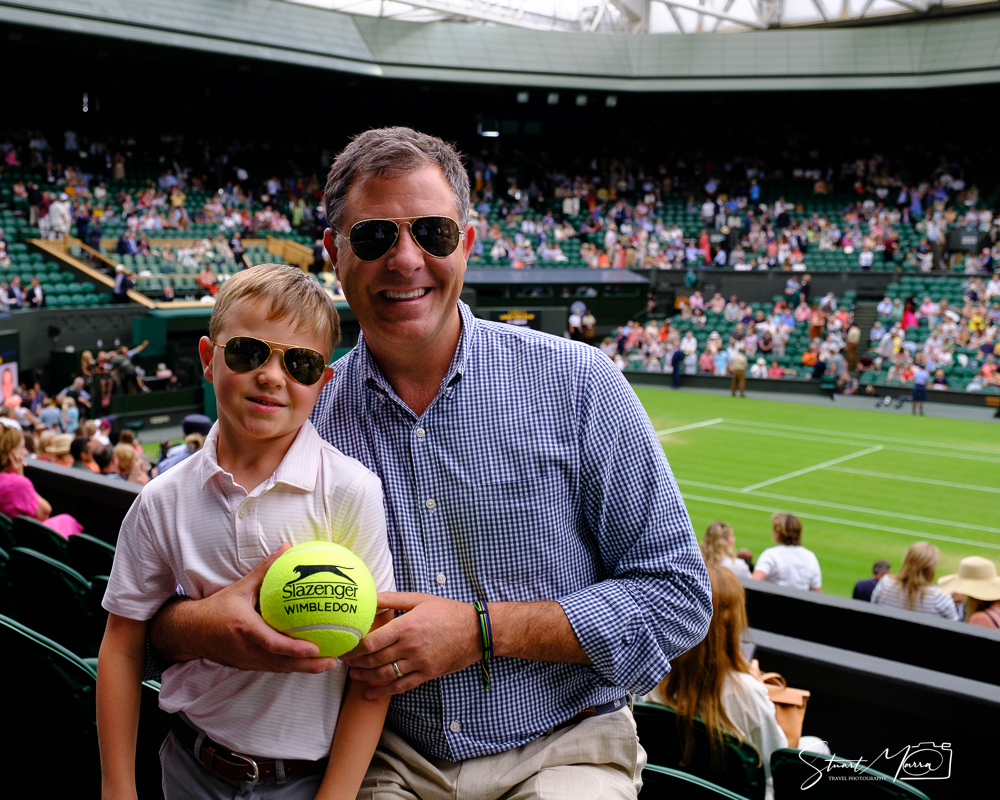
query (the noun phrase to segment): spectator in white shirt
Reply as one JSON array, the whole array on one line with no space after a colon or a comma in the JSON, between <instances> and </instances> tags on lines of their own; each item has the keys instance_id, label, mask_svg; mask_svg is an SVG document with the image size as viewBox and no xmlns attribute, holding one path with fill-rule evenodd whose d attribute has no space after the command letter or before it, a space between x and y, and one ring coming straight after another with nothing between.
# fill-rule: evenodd
<instances>
[{"instance_id":1,"label":"spectator in white shirt","mask_svg":"<svg viewBox=\"0 0 1000 800\"><path fill-rule=\"evenodd\" d=\"M750 578L750 571L746 562L736 557L734 551L735 535L731 526L721 521L715 521L708 526L700 546L703 558L707 567L723 567L729 570L739 577L744 578Z\"/></svg>"},{"instance_id":2,"label":"spectator in white shirt","mask_svg":"<svg viewBox=\"0 0 1000 800\"><path fill-rule=\"evenodd\" d=\"M940 549L926 542L916 542L908 549L898 574L884 576L873 591L871 602L877 605L935 615L952 620L961 620L962 616L956 603L934 583L935 570L940 558Z\"/></svg>"},{"instance_id":3,"label":"spectator in white shirt","mask_svg":"<svg viewBox=\"0 0 1000 800\"><path fill-rule=\"evenodd\" d=\"M753 579L787 587L820 592L822 583L820 566L816 557L812 552L801 546L802 525L798 518L790 514L777 513L772 516L773 536L777 546L765 550L761 555L752 574Z\"/></svg>"}]
</instances>

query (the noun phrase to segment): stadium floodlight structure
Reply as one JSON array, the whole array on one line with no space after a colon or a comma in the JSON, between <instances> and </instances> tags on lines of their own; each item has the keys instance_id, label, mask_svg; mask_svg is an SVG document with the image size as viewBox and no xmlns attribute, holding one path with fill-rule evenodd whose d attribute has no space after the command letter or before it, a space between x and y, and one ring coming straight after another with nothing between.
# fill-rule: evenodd
<instances>
[{"instance_id":1,"label":"stadium floodlight structure","mask_svg":"<svg viewBox=\"0 0 1000 800\"><path fill-rule=\"evenodd\" d=\"M352 14L417 22L462 22L474 24L500 25L533 30L629 34L652 33L699 33L762 30L786 27L817 26L905 15L916 18L936 7L987 7L995 5L996 0L828 0L287 0L296 3Z\"/></svg>"}]
</instances>

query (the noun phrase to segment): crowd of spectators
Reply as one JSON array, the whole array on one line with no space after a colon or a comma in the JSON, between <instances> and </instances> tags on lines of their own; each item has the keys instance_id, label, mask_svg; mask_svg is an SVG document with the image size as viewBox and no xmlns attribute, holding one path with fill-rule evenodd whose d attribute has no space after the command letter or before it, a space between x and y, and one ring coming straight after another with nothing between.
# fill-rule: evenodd
<instances>
[{"instance_id":1,"label":"crowd of spectators","mask_svg":"<svg viewBox=\"0 0 1000 800\"><path fill-rule=\"evenodd\" d=\"M916 542L907 549L898 573L893 574L890 562L881 558L874 563L871 578L858 580L852 598L877 605L934 615L948 620L963 621L989 628L1000 628L1000 580L994 562L979 556L970 556L961 560L957 573L944 576L935 583L935 573L941 554L937 547L926 542ZM739 578L750 578L786 587L819 592L822 586L821 568L815 554L802 546L802 523L795 515L776 512L770 519L775 546L762 551L755 564L752 552L745 548L735 553L735 535L731 525L717 520L708 526L700 546L706 565L710 568L724 568Z\"/></svg>"},{"instance_id":2,"label":"crowd of spectators","mask_svg":"<svg viewBox=\"0 0 1000 800\"><path fill-rule=\"evenodd\" d=\"M936 299L926 294L922 299L912 296L905 299L885 297L877 306L878 317L870 332L871 353L862 363L863 369L886 370L886 383L928 387L933 390L958 389L981 391L986 387L1000 387L1000 271L986 279L973 275L962 281L962 304L952 304L948 299ZM957 365L974 373L960 386L952 386L947 374Z\"/></svg>"},{"instance_id":3,"label":"crowd of spectators","mask_svg":"<svg viewBox=\"0 0 1000 800\"><path fill-rule=\"evenodd\" d=\"M852 310L830 293L811 303L809 275L801 279L790 275L786 287L786 299L773 303L770 309L756 308L734 295L727 299L717 292L707 301L697 289L690 296L678 298L680 315L660 322L653 320L644 325L630 321L605 338L599 346L620 369L693 375L698 374L721 376L734 375L734 360L739 353L747 362L735 361L740 370L747 370L749 377L779 379L789 375L819 380L826 375L833 376L844 393L852 393L858 385L849 372L857 363L860 331L854 324ZM806 332L809 346L800 354L796 354L797 366L784 366L790 335L798 328ZM710 315L729 324L729 333L725 336L708 325ZM701 345L696 332L711 330Z\"/></svg>"},{"instance_id":4,"label":"crowd of spectators","mask_svg":"<svg viewBox=\"0 0 1000 800\"><path fill-rule=\"evenodd\" d=\"M687 200L677 207L680 180L664 165L652 173L635 164L612 162L602 175L595 167L588 176L557 172L523 190L514 182L504 193L495 192L491 179L496 166L476 164L480 247L474 252L524 268L538 263L567 261L563 243L570 239L581 239L579 257L590 267L680 269L695 266L730 267L737 270L778 269L805 271L806 252L838 252L852 257L858 270L871 270L876 260L928 270L945 266L946 232L956 227L995 235L996 215L977 190L945 163L924 179L912 181L891 173L884 159L877 157L842 164L836 179L832 168L823 175L793 168L790 181L800 199L794 203L781 196L764 201L761 181L787 178L780 169L769 173L752 164L707 164L686 182ZM685 228L664 218L664 203L671 203L685 215ZM841 188L839 207L829 211L826 199L835 184ZM970 257L965 269L986 271L989 265ZM552 212L561 205L561 220ZM801 198L807 192L816 202ZM901 238L910 244L903 252Z\"/></svg>"},{"instance_id":5,"label":"crowd of spectators","mask_svg":"<svg viewBox=\"0 0 1000 800\"><path fill-rule=\"evenodd\" d=\"M136 234L171 230L186 231L194 225L210 225L229 237L237 230L246 235L304 229L311 233L326 228L325 210L321 201L323 185L317 172L305 177L251 179L247 171L232 159L229 151L219 155L207 170L205 160L188 155L180 144L164 154L161 141L144 146L131 137L88 138L68 129L54 146L42 131L23 131L5 136L0 146L0 179L7 168L22 167L11 186L13 198L27 206L29 227L38 228L42 237L60 239L70 234L96 248L105 230L124 228ZM129 165L140 164L142 179L127 185Z\"/></svg>"}]
</instances>

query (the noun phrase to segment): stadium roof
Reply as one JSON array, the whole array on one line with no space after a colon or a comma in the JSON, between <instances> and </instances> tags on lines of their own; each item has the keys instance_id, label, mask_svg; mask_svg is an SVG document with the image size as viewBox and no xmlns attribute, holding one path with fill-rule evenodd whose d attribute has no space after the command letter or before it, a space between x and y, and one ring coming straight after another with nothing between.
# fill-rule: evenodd
<instances>
[{"instance_id":1,"label":"stadium roof","mask_svg":"<svg viewBox=\"0 0 1000 800\"><path fill-rule=\"evenodd\" d=\"M742 91L915 88L1000 83L1000 0L979 4L974 11L946 14L939 8L887 17L881 25L861 21L793 27L791 20L767 30L750 29L732 36L656 34L611 35L567 29L539 30L489 23L466 16L427 24L395 18L367 16L281 0L0 0L0 22L175 48L213 52L245 61L278 62L373 77L595 91ZM730 12L742 7L738 3L776 3L787 12L800 0L731 0ZM548 97L581 105L605 99L554 93ZM719 12L730 0L703 0ZM474 0L418 0L422 3L470 3ZM879 3L900 3L904 0L872 0L869 12ZM659 0L648 0L651 10L664 4ZM700 0L668 0L695 5ZM861 0L846 0L849 10Z\"/></svg>"},{"instance_id":2,"label":"stadium roof","mask_svg":"<svg viewBox=\"0 0 1000 800\"><path fill-rule=\"evenodd\" d=\"M502 25L535 30L575 32L681 34L761 30L772 28L895 18L902 14L917 19L932 8L947 7L996 6L997 0L832 0L287 0L296 3L350 14L416 22L461 22L483 25Z\"/></svg>"}]
</instances>

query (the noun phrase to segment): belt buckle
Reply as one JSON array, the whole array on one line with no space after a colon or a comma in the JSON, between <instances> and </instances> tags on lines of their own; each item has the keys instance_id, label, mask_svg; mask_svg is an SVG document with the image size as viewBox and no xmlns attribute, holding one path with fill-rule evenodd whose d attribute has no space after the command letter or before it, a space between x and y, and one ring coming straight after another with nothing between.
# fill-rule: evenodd
<instances>
[{"instance_id":1,"label":"belt buckle","mask_svg":"<svg viewBox=\"0 0 1000 800\"><path fill-rule=\"evenodd\" d=\"M252 791L259 779L259 771L258 764L251 758L239 753L234 752L231 754L235 757L248 762L252 769L252 779L250 782L250 790Z\"/></svg>"}]
</instances>

